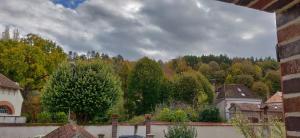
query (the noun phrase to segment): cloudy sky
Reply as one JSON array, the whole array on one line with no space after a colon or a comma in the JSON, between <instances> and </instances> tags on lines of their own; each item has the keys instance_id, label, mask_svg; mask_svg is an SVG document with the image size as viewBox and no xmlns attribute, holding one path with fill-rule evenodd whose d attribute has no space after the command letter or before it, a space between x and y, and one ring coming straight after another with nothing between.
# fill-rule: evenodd
<instances>
[{"instance_id":1,"label":"cloudy sky","mask_svg":"<svg viewBox=\"0 0 300 138\"><path fill-rule=\"evenodd\" d=\"M130 60L134 60L144 56L148 56L157 59L167 60L178 56L189 55L216 54L226 54L232 57L238 56L247 57L252 56L256 57L275 56L276 33L275 28L275 15L215 1L216 0L51 0L1 0L0 7L0 31L2 31L6 25L17 27L24 36L27 33L34 33L55 41L63 47L66 52L70 50L79 52L83 52L93 50L106 53L112 56L119 54Z\"/></svg>"}]
</instances>

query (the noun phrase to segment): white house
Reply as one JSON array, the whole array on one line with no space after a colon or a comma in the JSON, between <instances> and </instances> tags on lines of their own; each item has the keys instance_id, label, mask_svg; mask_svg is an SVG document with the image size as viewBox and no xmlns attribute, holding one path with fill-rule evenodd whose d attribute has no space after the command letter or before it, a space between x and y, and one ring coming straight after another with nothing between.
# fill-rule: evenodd
<instances>
[{"instance_id":1,"label":"white house","mask_svg":"<svg viewBox=\"0 0 300 138\"><path fill-rule=\"evenodd\" d=\"M12 81L5 76L0 73L0 123L11 123L24 122L24 118L20 117L21 115L21 111L23 100L20 90L21 89L17 83Z\"/></svg>"},{"instance_id":2,"label":"white house","mask_svg":"<svg viewBox=\"0 0 300 138\"><path fill-rule=\"evenodd\" d=\"M232 104L254 104L258 106L259 106L262 104L262 100L255 95L250 89L243 85L239 84L226 84L216 90L217 96L215 102L217 108L219 109L221 117L227 120L231 119L229 109L230 108Z\"/></svg>"}]
</instances>

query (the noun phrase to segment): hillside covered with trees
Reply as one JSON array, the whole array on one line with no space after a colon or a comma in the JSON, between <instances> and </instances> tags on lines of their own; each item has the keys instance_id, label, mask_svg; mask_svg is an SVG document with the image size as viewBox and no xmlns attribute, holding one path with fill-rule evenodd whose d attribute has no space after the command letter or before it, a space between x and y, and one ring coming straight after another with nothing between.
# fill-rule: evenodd
<instances>
[{"instance_id":1,"label":"hillside covered with trees","mask_svg":"<svg viewBox=\"0 0 300 138\"><path fill-rule=\"evenodd\" d=\"M120 55L112 57L104 53L92 51L79 55L75 52L64 53L62 48L50 40L45 39L33 34L29 34L25 37L17 40L5 39L0 40L0 72L20 84L25 101L23 105L23 115L27 116L29 122L37 122L41 113L49 112L50 113L61 112L66 114L71 110L81 122L103 122L108 121L110 115L115 113L120 115L122 120L138 119L139 116L148 113L153 113L158 120L174 120L174 118L165 117L164 114L172 115L182 120L187 119L193 121L199 121L199 114L204 114L208 107L211 107L214 101L215 93L215 88L225 84L243 84L253 90L259 96L263 99L267 99L267 97L280 90L280 74L278 62L269 57L265 58L231 58L225 55L206 55L198 56L188 55L163 62L162 60L156 61L145 56L137 61L130 61L125 59Z\"/></svg>"}]
</instances>

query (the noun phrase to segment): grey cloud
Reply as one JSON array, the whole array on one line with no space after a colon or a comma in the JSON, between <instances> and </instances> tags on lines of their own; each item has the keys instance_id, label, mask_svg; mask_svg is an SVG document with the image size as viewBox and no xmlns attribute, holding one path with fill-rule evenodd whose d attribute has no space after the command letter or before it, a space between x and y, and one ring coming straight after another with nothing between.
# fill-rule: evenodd
<instances>
[{"instance_id":1,"label":"grey cloud","mask_svg":"<svg viewBox=\"0 0 300 138\"><path fill-rule=\"evenodd\" d=\"M274 14L266 13L261 12L215 1L207 0L128 0L114 0L106 1L90 0L85 2L73 11L54 4L49 1L42 1L36 0L32 1L4 0L0 6L0 25L12 24L17 26L26 33L32 32L56 41L64 47L66 51L71 50L82 52L90 50L95 50L113 55L122 54L126 59L134 60L144 56L149 56L153 58L166 60L187 54L201 55L204 54L226 54L230 56L256 56L254 57L274 56L275 51L274 47L276 43L275 21Z\"/></svg>"}]
</instances>

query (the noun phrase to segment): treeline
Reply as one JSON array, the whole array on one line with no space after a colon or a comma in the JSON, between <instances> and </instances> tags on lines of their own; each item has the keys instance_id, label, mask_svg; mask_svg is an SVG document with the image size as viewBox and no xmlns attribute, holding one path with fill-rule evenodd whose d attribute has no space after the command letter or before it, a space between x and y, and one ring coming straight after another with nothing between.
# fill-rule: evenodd
<instances>
[{"instance_id":1,"label":"treeline","mask_svg":"<svg viewBox=\"0 0 300 138\"><path fill-rule=\"evenodd\" d=\"M175 74L191 70L200 72L207 78L217 87L224 84L236 83L237 84L243 84L252 89L262 98L265 99L276 92L281 90L280 85L280 77L279 64L276 60L269 57L263 58L238 58L240 57L230 58L225 55L220 55L218 56L212 55L198 57L196 56L186 56L177 58L164 64L164 68L167 73L171 77Z\"/></svg>"},{"instance_id":2,"label":"treeline","mask_svg":"<svg viewBox=\"0 0 300 138\"><path fill-rule=\"evenodd\" d=\"M124 60L122 56L119 55L115 57L103 56L92 58L88 58L85 60L101 59L112 65L115 72L120 78L122 82L122 86L124 102L124 111L127 119L141 114L154 112L158 106L163 105L169 107L183 107L188 106L197 110L213 104L214 98L215 88L225 84L243 84L250 88L259 96L265 100L271 95L280 90L280 75L278 62L269 57L265 58L230 58L226 55L190 56L179 57L170 61L164 62L160 60L158 61L153 60L146 57L139 60L137 62Z\"/></svg>"},{"instance_id":3,"label":"treeline","mask_svg":"<svg viewBox=\"0 0 300 138\"><path fill-rule=\"evenodd\" d=\"M43 111L52 112L67 112L71 109L80 121L107 121L109 115L116 112L121 115L123 120L127 120L146 113L156 113L161 117L161 112L158 108L162 109L169 108L172 115L178 113L183 116L192 117L188 120L200 121L196 118L204 118L206 117L195 115L204 110L206 114L212 112L203 109L213 104L215 94L214 89L226 83L234 83L243 84L254 90L261 98L266 99L267 97L280 89L280 82L279 65L273 58L230 58L225 55L182 56L166 62L153 60L146 57L142 58L137 61L129 61L125 59L120 55L113 57L103 53L92 51L79 55L75 52L64 53L62 48L50 40L44 39L36 35L30 34L19 40L0 40L0 72L15 81L20 83L25 101L23 107L23 115L26 115L31 122L37 122L37 114ZM188 111L180 111L186 109L193 109ZM215 109L211 111L218 113ZM187 116L183 114L190 112Z\"/></svg>"}]
</instances>

